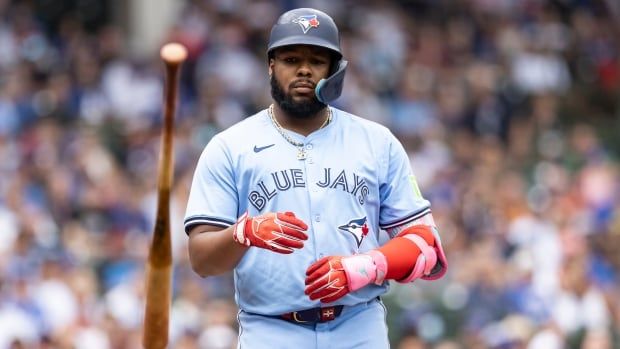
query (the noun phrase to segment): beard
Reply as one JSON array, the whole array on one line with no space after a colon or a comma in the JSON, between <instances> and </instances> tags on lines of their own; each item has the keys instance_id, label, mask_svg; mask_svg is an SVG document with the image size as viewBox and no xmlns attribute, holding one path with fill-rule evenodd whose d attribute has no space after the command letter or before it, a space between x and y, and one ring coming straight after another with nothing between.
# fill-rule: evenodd
<instances>
[{"instance_id":1,"label":"beard","mask_svg":"<svg viewBox=\"0 0 620 349\"><path fill-rule=\"evenodd\" d=\"M294 101L291 95L286 93L281 87L275 77L275 73L270 76L271 93L272 97L279 107L291 117L300 119L307 118L311 118L326 107L326 105L318 100L314 94L311 99L299 102Z\"/></svg>"}]
</instances>

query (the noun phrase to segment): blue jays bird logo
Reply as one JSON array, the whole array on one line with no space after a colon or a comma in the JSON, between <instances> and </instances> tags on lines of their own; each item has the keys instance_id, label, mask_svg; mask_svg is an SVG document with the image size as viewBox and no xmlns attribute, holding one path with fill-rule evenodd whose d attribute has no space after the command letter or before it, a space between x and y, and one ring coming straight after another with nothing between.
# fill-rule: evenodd
<instances>
[{"instance_id":1,"label":"blue jays bird logo","mask_svg":"<svg viewBox=\"0 0 620 349\"><path fill-rule=\"evenodd\" d=\"M367 218L363 217L364 218L358 218L350 220L347 224L339 226L338 228L347 232L351 233L354 237L356 241L358 248L359 248L361 244L364 237L368 234L369 230L368 226L366 222Z\"/></svg>"},{"instance_id":2,"label":"blue jays bird logo","mask_svg":"<svg viewBox=\"0 0 620 349\"><path fill-rule=\"evenodd\" d=\"M319 26L319 22L316 15L302 15L304 16L300 16L291 22L296 23L300 25L305 35L311 28L316 28Z\"/></svg>"}]
</instances>

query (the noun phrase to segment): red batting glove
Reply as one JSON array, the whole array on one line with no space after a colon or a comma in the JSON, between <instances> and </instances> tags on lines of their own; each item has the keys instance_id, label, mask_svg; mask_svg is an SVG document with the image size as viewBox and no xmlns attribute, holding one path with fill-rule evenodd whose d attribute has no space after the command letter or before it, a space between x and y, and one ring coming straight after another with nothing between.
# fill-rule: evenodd
<instances>
[{"instance_id":1,"label":"red batting glove","mask_svg":"<svg viewBox=\"0 0 620 349\"><path fill-rule=\"evenodd\" d=\"M311 265L306 272L305 289L305 293L312 300L320 299L322 303L329 303L341 298L350 292L348 285L346 273L342 264L343 256L329 256L320 259Z\"/></svg>"},{"instance_id":2,"label":"red batting glove","mask_svg":"<svg viewBox=\"0 0 620 349\"><path fill-rule=\"evenodd\" d=\"M308 236L304 232L308 228L306 224L295 216L293 212L266 213L262 215L254 217L250 217L246 211L238 220L233 230L233 239L244 246L253 246L271 250L278 253L289 254L293 252L293 249L299 249L303 247L303 241L307 240Z\"/></svg>"},{"instance_id":3,"label":"red batting glove","mask_svg":"<svg viewBox=\"0 0 620 349\"><path fill-rule=\"evenodd\" d=\"M387 269L385 257L380 251L373 250L363 254L357 254L345 257L339 256L331 256L323 258L314 263L307 269L306 273L307 277L305 281L306 287L305 294L310 296L310 300L320 299L321 302L328 303L332 302L351 292L355 291L362 288L371 283L379 285L383 284Z\"/></svg>"}]
</instances>

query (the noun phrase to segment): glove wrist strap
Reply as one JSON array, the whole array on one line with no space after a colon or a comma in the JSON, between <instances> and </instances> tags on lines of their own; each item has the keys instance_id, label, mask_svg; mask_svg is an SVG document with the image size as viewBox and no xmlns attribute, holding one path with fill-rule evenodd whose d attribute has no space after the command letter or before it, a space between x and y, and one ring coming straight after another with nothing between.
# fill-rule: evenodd
<instances>
[{"instance_id":1,"label":"glove wrist strap","mask_svg":"<svg viewBox=\"0 0 620 349\"><path fill-rule=\"evenodd\" d=\"M246 225L248 221L249 216L247 211L238 218L237 222L234 227L233 232L233 240L245 246L250 246L250 240L246 237L245 230Z\"/></svg>"},{"instance_id":2,"label":"glove wrist strap","mask_svg":"<svg viewBox=\"0 0 620 349\"><path fill-rule=\"evenodd\" d=\"M365 253L371 257L376 269L376 277L374 281L375 285L382 285L384 281L387 274L387 270L388 266L386 257L380 251L376 250L372 250Z\"/></svg>"},{"instance_id":3,"label":"glove wrist strap","mask_svg":"<svg viewBox=\"0 0 620 349\"><path fill-rule=\"evenodd\" d=\"M347 277L348 286L350 291L355 291L375 281L376 279L376 267L371 256L366 254L359 254L348 257L342 259L342 265Z\"/></svg>"}]
</instances>

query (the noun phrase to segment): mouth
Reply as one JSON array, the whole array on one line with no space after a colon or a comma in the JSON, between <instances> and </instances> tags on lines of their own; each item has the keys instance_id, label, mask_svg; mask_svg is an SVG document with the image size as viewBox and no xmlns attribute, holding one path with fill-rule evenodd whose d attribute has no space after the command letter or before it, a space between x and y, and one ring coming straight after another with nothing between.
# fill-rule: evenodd
<instances>
[{"instance_id":1,"label":"mouth","mask_svg":"<svg viewBox=\"0 0 620 349\"><path fill-rule=\"evenodd\" d=\"M313 92L315 90L309 87L305 87L297 86L299 87L294 87L293 90L300 94L308 94Z\"/></svg>"},{"instance_id":2,"label":"mouth","mask_svg":"<svg viewBox=\"0 0 620 349\"><path fill-rule=\"evenodd\" d=\"M292 89L298 93L303 94L313 93L314 91L314 84L310 82L306 81L297 81L299 82L294 82L292 85Z\"/></svg>"}]
</instances>

